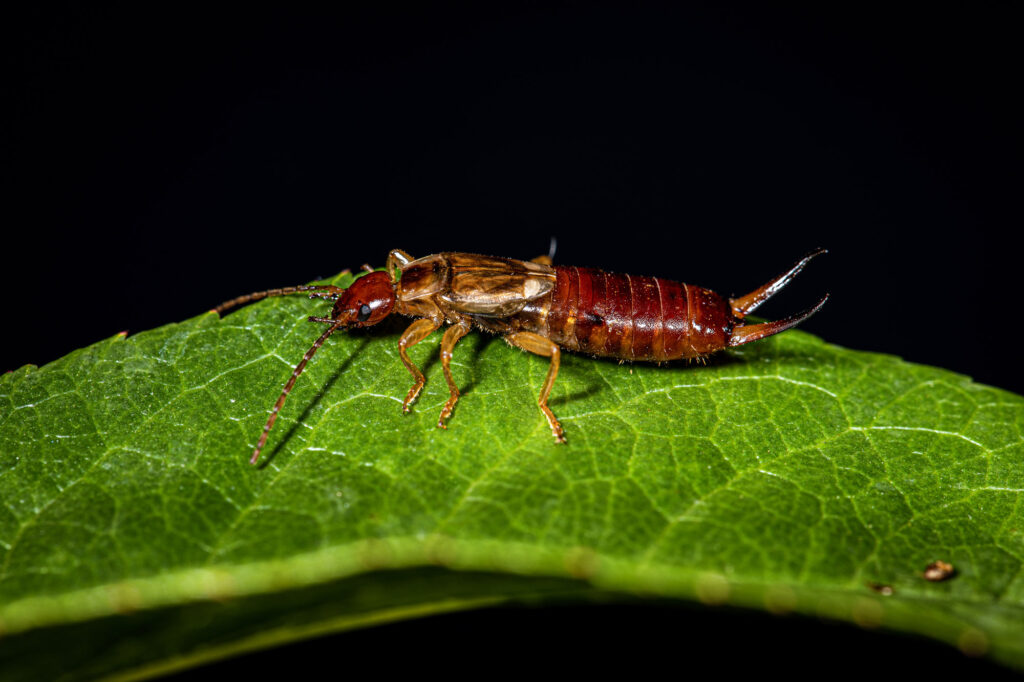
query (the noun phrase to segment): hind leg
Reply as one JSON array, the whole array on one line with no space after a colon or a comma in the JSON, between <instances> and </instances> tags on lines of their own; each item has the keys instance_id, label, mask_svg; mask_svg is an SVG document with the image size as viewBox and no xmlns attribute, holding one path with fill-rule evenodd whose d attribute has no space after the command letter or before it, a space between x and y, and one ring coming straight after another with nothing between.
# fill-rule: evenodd
<instances>
[{"instance_id":1,"label":"hind leg","mask_svg":"<svg viewBox=\"0 0 1024 682\"><path fill-rule=\"evenodd\" d=\"M560 347L549 339L534 333L522 331L510 334L504 337L507 342L516 347L535 354L551 358L549 370L538 400L538 405L547 419L556 442L562 443L566 442L562 426L547 404L550 393L560 365Z\"/></svg>"}]
</instances>

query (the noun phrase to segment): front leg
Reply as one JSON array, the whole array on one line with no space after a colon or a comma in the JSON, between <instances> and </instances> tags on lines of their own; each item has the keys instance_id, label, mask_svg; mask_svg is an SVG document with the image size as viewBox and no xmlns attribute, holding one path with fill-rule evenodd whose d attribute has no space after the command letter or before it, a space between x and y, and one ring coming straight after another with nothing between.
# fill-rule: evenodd
<instances>
[{"instance_id":1,"label":"front leg","mask_svg":"<svg viewBox=\"0 0 1024 682\"><path fill-rule=\"evenodd\" d=\"M441 319L418 319L411 324L402 335L399 341L399 353L402 361L415 379L415 383L409 391L403 403L403 411L407 413L411 410L410 404L415 400L425 383L425 378L423 374L409 358L407 354L406 349L420 342L441 326Z\"/></svg>"},{"instance_id":2,"label":"front leg","mask_svg":"<svg viewBox=\"0 0 1024 682\"><path fill-rule=\"evenodd\" d=\"M400 271L402 267L413 260L412 256L405 252L399 249L395 249L390 252L386 261L386 270L391 277L393 282L396 282L400 279L396 273Z\"/></svg>"},{"instance_id":3,"label":"front leg","mask_svg":"<svg viewBox=\"0 0 1024 682\"><path fill-rule=\"evenodd\" d=\"M539 397L538 404L547 419L557 443L566 443L563 428L547 404L548 398L559 369L560 359L560 347L549 339L532 332L521 331L504 336L505 340L512 345L532 353L551 358L547 376Z\"/></svg>"},{"instance_id":4,"label":"front leg","mask_svg":"<svg viewBox=\"0 0 1024 682\"><path fill-rule=\"evenodd\" d=\"M445 422L451 414L460 394L451 374L450 363L456 343L472 329L469 322L463 319L446 330L441 343L441 360L446 380L450 390L450 396L440 415L437 427L447 429Z\"/></svg>"}]
</instances>

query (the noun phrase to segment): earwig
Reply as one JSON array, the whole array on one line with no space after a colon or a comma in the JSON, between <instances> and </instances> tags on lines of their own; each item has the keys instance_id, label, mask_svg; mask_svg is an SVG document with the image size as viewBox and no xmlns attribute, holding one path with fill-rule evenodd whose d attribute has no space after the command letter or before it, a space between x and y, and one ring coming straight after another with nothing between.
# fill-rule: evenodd
<instances>
[{"instance_id":1,"label":"earwig","mask_svg":"<svg viewBox=\"0 0 1024 682\"><path fill-rule=\"evenodd\" d=\"M822 248L804 257L789 270L744 296L728 299L710 290L660 278L611 273L596 269L552 265L552 254L525 261L463 253L447 252L414 259L402 250L390 251L384 272L363 266L367 272L346 288L329 285L309 285L266 290L231 299L213 310L218 313L265 298L299 293L335 301L329 317L310 316L309 321L329 325L300 360L272 409L250 460L255 465L286 399L309 360L336 330L373 326L393 313L416 318L398 340L399 356L415 381L402 404L407 413L425 384L425 376L408 357L407 350L447 323L441 343L441 364L450 393L436 425L444 429L460 395L449 368L455 345L474 328L500 335L512 346L550 359L549 369L537 402L557 442L565 442L564 430L548 404L563 349L626 361L664 362L681 359L703 359L714 352L759 340L794 327L818 311L827 302L827 295L811 308L781 320L745 325L744 318L787 285L812 259L827 251Z\"/></svg>"}]
</instances>

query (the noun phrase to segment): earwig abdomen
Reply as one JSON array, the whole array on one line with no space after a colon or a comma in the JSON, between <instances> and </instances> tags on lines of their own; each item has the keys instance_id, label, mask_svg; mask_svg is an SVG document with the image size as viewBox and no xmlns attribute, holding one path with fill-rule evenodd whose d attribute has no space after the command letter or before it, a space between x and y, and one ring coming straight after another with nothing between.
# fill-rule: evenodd
<instances>
[{"instance_id":1,"label":"earwig abdomen","mask_svg":"<svg viewBox=\"0 0 1024 682\"><path fill-rule=\"evenodd\" d=\"M735 320L727 301L712 291L665 279L610 273L590 268L554 267L557 277L546 318L548 337L562 347L579 352L634 361L665 361L702 356L726 347Z\"/></svg>"}]
</instances>

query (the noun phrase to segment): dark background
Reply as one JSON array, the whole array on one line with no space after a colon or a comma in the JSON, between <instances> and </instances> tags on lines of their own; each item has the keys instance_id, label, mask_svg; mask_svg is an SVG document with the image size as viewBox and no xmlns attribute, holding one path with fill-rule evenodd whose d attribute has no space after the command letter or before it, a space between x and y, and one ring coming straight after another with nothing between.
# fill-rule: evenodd
<instances>
[{"instance_id":1,"label":"dark background","mask_svg":"<svg viewBox=\"0 0 1024 682\"><path fill-rule=\"evenodd\" d=\"M10 124L5 125L3 251L4 327L0 371L45 362L125 329L135 332L188 318L243 292L307 281L367 262L380 266L391 247L419 255L451 249L527 258L547 251L550 236L558 237L556 262L670 277L736 295L752 289L818 245L832 250L760 313L777 318L805 308L827 290L834 298L804 328L838 344L945 367L1015 392L1024 392L1018 315L1022 169L1019 23L1007 10L992 8L865 9L861 7L666 6L642 3L459 6L366 3L361 8L201 9L125 3L32 11L8 22ZM505 649L509 642L590 641L611 655L609 643L675 663L685 652L637 627L637 621L668 623L688 647L713 652L713 642L767 641L790 671L814 672L814 656L852 658L860 649L906 656L921 670L980 665L940 647L797 619L656 609L606 617L591 608L451 616L339 637L263 655L262 660L324 659L357 646L362 653L408 647ZM773 662L735 656L728 663L750 672ZM587 652L579 648L580 670L600 670ZM432 662L449 670L454 662L438 652Z\"/></svg>"}]
</instances>

